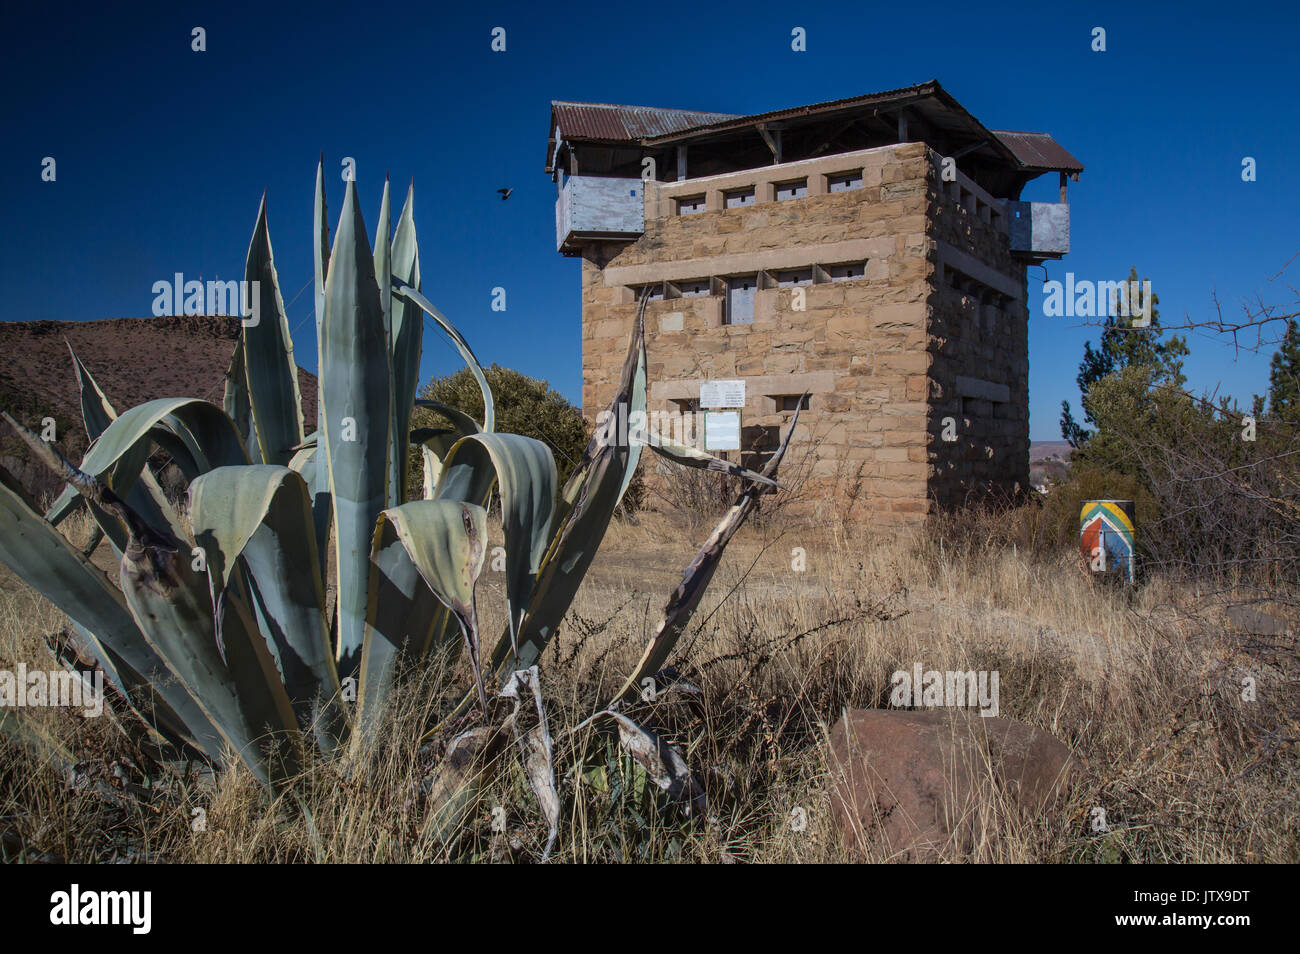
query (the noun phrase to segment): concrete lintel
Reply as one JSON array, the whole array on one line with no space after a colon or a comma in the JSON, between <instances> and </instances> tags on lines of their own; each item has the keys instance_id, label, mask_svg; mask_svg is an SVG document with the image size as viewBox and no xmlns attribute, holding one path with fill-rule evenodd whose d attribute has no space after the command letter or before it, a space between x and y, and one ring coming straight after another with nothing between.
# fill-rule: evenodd
<instances>
[{"instance_id":1,"label":"concrete lintel","mask_svg":"<svg viewBox=\"0 0 1300 954\"><path fill-rule=\"evenodd\" d=\"M1024 300L1024 288L1020 282L987 265L971 255L941 240L937 245L939 262L965 274L979 282L1015 299Z\"/></svg>"},{"instance_id":2,"label":"concrete lintel","mask_svg":"<svg viewBox=\"0 0 1300 954\"><path fill-rule=\"evenodd\" d=\"M810 393L815 394L832 393L835 387L835 373L831 371L815 371L793 374L769 375L735 375L731 377L745 382L747 405L760 396ZM652 401L699 399L701 378L695 378L690 380L668 381L655 381L651 383L649 396Z\"/></svg>"},{"instance_id":3,"label":"concrete lintel","mask_svg":"<svg viewBox=\"0 0 1300 954\"><path fill-rule=\"evenodd\" d=\"M814 265L860 261L888 257L895 249L895 236L883 236L871 239L859 239L827 244L712 256L694 259L605 268L602 281L606 287L647 284L664 280L675 281L719 275L749 274L764 270L784 270Z\"/></svg>"},{"instance_id":4,"label":"concrete lintel","mask_svg":"<svg viewBox=\"0 0 1300 954\"><path fill-rule=\"evenodd\" d=\"M818 172L840 173L872 165L884 166L894 160L892 151L909 148L915 144L893 143L866 149L800 159L738 171L693 177L684 181L662 182L666 194L674 197L691 194L701 187L708 188L730 189L749 185L761 178L771 178L773 182L795 179Z\"/></svg>"},{"instance_id":5,"label":"concrete lintel","mask_svg":"<svg viewBox=\"0 0 1300 954\"><path fill-rule=\"evenodd\" d=\"M1008 403L1010 399L1010 388L1006 385L999 384L980 379L963 376L957 376L956 381L957 392L960 397L967 397L985 400L995 403Z\"/></svg>"}]
</instances>

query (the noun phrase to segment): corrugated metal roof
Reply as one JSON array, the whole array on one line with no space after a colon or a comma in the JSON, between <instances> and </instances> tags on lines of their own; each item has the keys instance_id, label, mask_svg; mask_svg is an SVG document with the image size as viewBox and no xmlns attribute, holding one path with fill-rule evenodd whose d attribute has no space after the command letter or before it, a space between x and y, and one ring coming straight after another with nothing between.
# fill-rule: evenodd
<instances>
[{"instance_id":1,"label":"corrugated metal roof","mask_svg":"<svg viewBox=\"0 0 1300 954\"><path fill-rule=\"evenodd\" d=\"M734 114L663 108L554 101L552 105L554 121L564 139L585 139L607 141L631 141L656 137L737 118Z\"/></svg>"},{"instance_id":2,"label":"corrugated metal roof","mask_svg":"<svg viewBox=\"0 0 1300 954\"><path fill-rule=\"evenodd\" d=\"M1081 172L1084 165L1048 134L1021 131L987 130L935 80L911 86L831 101L748 115L650 107L552 101L551 137L548 144L547 171L551 171L557 135L566 140L584 140L604 142L639 142L645 145L663 145L675 139L813 115L884 104L905 106L912 101L936 98L979 133L991 133L1025 170Z\"/></svg>"},{"instance_id":3,"label":"corrugated metal roof","mask_svg":"<svg viewBox=\"0 0 1300 954\"><path fill-rule=\"evenodd\" d=\"M1038 169L1076 173L1081 171L1085 168L1080 161L1054 140L1051 134L1020 131L990 130L1009 148L1024 167L1031 169Z\"/></svg>"},{"instance_id":4,"label":"corrugated metal roof","mask_svg":"<svg viewBox=\"0 0 1300 954\"><path fill-rule=\"evenodd\" d=\"M701 126L683 130L667 131L652 138L657 139L686 132L718 131L731 127L743 127L760 123L773 122L810 115L932 95L943 91L936 80L925 83L891 90L747 115L724 116Z\"/></svg>"}]
</instances>

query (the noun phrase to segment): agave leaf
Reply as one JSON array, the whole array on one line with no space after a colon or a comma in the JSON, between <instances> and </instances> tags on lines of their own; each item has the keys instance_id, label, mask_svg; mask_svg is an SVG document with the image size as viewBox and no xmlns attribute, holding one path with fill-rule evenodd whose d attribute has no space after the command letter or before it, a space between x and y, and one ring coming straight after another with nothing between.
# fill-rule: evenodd
<instances>
[{"instance_id":1,"label":"agave leaf","mask_svg":"<svg viewBox=\"0 0 1300 954\"><path fill-rule=\"evenodd\" d=\"M468 343L456 328L416 289L395 279L394 284L394 294L415 304L431 317L453 342L478 382L484 401L484 418L483 431L490 432L495 431L495 406L490 387L480 365Z\"/></svg>"},{"instance_id":2,"label":"agave leaf","mask_svg":"<svg viewBox=\"0 0 1300 954\"><path fill-rule=\"evenodd\" d=\"M145 442L114 464L108 480L111 486L156 527L167 526L174 534L183 535L179 519L150 470L144 465L149 452L149 445ZM78 385L81 408L88 436L95 442L117 417L117 413L87 367L68 343ZM85 553L91 553L105 533L105 527L116 530L111 539L119 556L124 542L123 530L108 514L91 507L96 525Z\"/></svg>"},{"instance_id":3,"label":"agave leaf","mask_svg":"<svg viewBox=\"0 0 1300 954\"><path fill-rule=\"evenodd\" d=\"M487 703L482 690L474 589L483 565L486 547L486 511L481 507L450 500L415 501L382 512L374 536L366 620L367 627L361 671L360 705L364 729L368 738L391 686L402 654L417 660L426 653L435 630L436 615L429 611L439 603L451 612L459 624L473 666L481 702Z\"/></svg>"},{"instance_id":4,"label":"agave leaf","mask_svg":"<svg viewBox=\"0 0 1300 954\"><path fill-rule=\"evenodd\" d=\"M318 352L318 369L321 365L323 339L322 330L325 312L326 284L330 255L330 251L324 181L323 152L317 166L313 208L313 233L314 305ZM322 430L323 420L318 407L318 418L317 431Z\"/></svg>"},{"instance_id":5,"label":"agave leaf","mask_svg":"<svg viewBox=\"0 0 1300 954\"><path fill-rule=\"evenodd\" d=\"M564 486L561 490L557 508L557 528L566 519L581 494L594 461L585 451L583 456L571 472Z\"/></svg>"},{"instance_id":6,"label":"agave leaf","mask_svg":"<svg viewBox=\"0 0 1300 954\"><path fill-rule=\"evenodd\" d=\"M522 614L532 594L541 560L549 543L558 477L553 457L548 447L539 441L521 435L486 433L469 435L456 443L442 460L442 469L434 499L462 500L485 506L493 484L499 484L506 555L506 589L511 643L515 646Z\"/></svg>"},{"instance_id":7,"label":"agave leaf","mask_svg":"<svg viewBox=\"0 0 1300 954\"><path fill-rule=\"evenodd\" d=\"M398 432L397 421L401 416L396 407L393 374L394 366L392 317L391 208L390 183L386 175L381 200L381 206L373 249L374 271L380 298L388 364L389 405L393 416L388 429L389 446L387 463L388 469L386 506L395 506L402 502L404 495L404 479L405 456L399 460L393 456L396 449L403 445L402 435L406 429L404 424Z\"/></svg>"},{"instance_id":8,"label":"agave leaf","mask_svg":"<svg viewBox=\"0 0 1300 954\"><path fill-rule=\"evenodd\" d=\"M164 519L152 500L142 499L144 493L135 485L142 472L147 472L146 461L150 449L148 441L141 441L114 464L106 476L106 482L119 496L131 498L132 504L150 525L156 529L171 526ZM120 559L128 541L128 529L114 513L106 510L93 501L78 496L87 506L96 527L107 536L116 556Z\"/></svg>"},{"instance_id":9,"label":"agave leaf","mask_svg":"<svg viewBox=\"0 0 1300 954\"><path fill-rule=\"evenodd\" d=\"M79 623L70 619L70 631L76 635L76 650L79 655L93 659L96 665L110 685L133 703L132 694L144 679L116 654L107 651L91 632ZM47 637L47 644L59 655L55 647ZM157 699L158 704L162 704L161 699Z\"/></svg>"},{"instance_id":10,"label":"agave leaf","mask_svg":"<svg viewBox=\"0 0 1300 954\"><path fill-rule=\"evenodd\" d=\"M359 667L364 633L371 544L377 518L387 502L389 430L391 422L391 358L372 258L353 182L348 182L327 278L320 389L325 410L324 447L332 497L338 583L336 651L340 678L354 675Z\"/></svg>"},{"instance_id":11,"label":"agave leaf","mask_svg":"<svg viewBox=\"0 0 1300 954\"><path fill-rule=\"evenodd\" d=\"M421 399L415 401L413 406L433 409L453 424L452 428L417 428L409 432L410 443L422 446L422 456L425 462L424 473L425 499L432 499L435 495L437 485L442 473L442 463L451 449L461 437L483 432L471 417L455 407L431 400ZM430 467L428 462L431 455L435 458L434 466ZM486 504L485 500L479 502Z\"/></svg>"},{"instance_id":12,"label":"agave leaf","mask_svg":"<svg viewBox=\"0 0 1300 954\"><path fill-rule=\"evenodd\" d=\"M304 478L310 488L312 484L312 476L315 472L315 462L317 448L314 443L296 451L287 466Z\"/></svg>"},{"instance_id":13,"label":"agave leaf","mask_svg":"<svg viewBox=\"0 0 1300 954\"><path fill-rule=\"evenodd\" d=\"M112 512L128 529L130 539L120 563L120 581L126 605L145 639L187 689L209 722L264 783L275 784L293 771L292 740L297 731L289 701L261 635L253 628L238 597L214 608L208 590L206 575L193 570L188 549L166 530L155 530L101 479L73 467L62 455L4 414L6 418L44 463L97 507ZM228 607L239 616L224 634ZM262 747L272 740L280 750L269 758Z\"/></svg>"},{"instance_id":14,"label":"agave leaf","mask_svg":"<svg viewBox=\"0 0 1300 954\"><path fill-rule=\"evenodd\" d=\"M325 292L330 250L324 186L323 152L317 168L313 209L313 227L314 307L318 357L317 369L324 368L323 353L323 325L326 308ZM312 505L319 559L321 567L327 566L332 513L328 467L323 464L314 466L309 485L312 490ZM324 431L324 402L319 390L318 380L317 420L315 433L309 439L318 438ZM317 460L324 460L323 452Z\"/></svg>"},{"instance_id":15,"label":"agave leaf","mask_svg":"<svg viewBox=\"0 0 1300 954\"><path fill-rule=\"evenodd\" d=\"M408 556L427 586L456 619L459 624L470 659L481 702L486 703L481 676L480 654L474 591L485 560L487 538L486 509L468 503L446 500L416 501L385 513Z\"/></svg>"},{"instance_id":16,"label":"agave leaf","mask_svg":"<svg viewBox=\"0 0 1300 954\"><path fill-rule=\"evenodd\" d=\"M526 776L548 826L548 840L542 856L543 862L549 857L557 837L560 812L560 802L554 772L553 744L543 703L538 670L535 665L527 669L514 672L500 692L500 697L515 700L515 710L510 719L517 742L521 748ZM519 708L524 686L531 690L538 723L527 731L521 729L519 723Z\"/></svg>"},{"instance_id":17,"label":"agave leaf","mask_svg":"<svg viewBox=\"0 0 1300 954\"><path fill-rule=\"evenodd\" d=\"M312 726L324 752L336 748L345 721L339 698L340 688L331 652L321 568L318 563L307 484L294 470L265 464L218 468L196 479L190 486L190 514L197 541L205 552L213 603L217 606L241 557L247 569L246 588L268 627L265 634L299 721Z\"/></svg>"},{"instance_id":18,"label":"agave leaf","mask_svg":"<svg viewBox=\"0 0 1300 954\"><path fill-rule=\"evenodd\" d=\"M472 728L455 737L448 745L442 762L428 787L428 801L431 807L425 830L436 841L446 843L464 832L484 790L494 775L498 757L508 740L503 726L491 725Z\"/></svg>"},{"instance_id":19,"label":"agave leaf","mask_svg":"<svg viewBox=\"0 0 1300 954\"><path fill-rule=\"evenodd\" d=\"M136 485L142 471L148 473L145 463L149 452L148 441L141 441L127 449L113 464L107 475L106 483L124 497L128 497L152 528L170 530L177 525L175 516L159 489L156 500L147 496ZM87 506L101 538L106 534L119 558L127 542L127 530L115 514L107 511L95 501L82 498L69 486L45 517L55 527L69 514ZM58 473L63 459L61 454L35 442L40 440L6 413L2 416L33 449L38 457Z\"/></svg>"},{"instance_id":20,"label":"agave leaf","mask_svg":"<svg viewBox=\"0 0 1300 954\"><path fill-rule=\"evenodd\" d=\"M629 431L629 438L650 447L657 454L684 466L730 475L776 488L777 483L769 477L739 465L723 460L691 446L678 442L660 434L653 434L642 428L634 428Z\"/></svg>"},{"instance_id":21,"label":"agave leaf","mask_svg":"<svg viewBox=\"0 0 1300 954\"><path fill-rule=\"evenodd\" d=\"M442 471L442 462L455 443L463 437L464 433L457 429L418 428L410 432L410 441L421 448L423 464L423 499L433 499Z\"/></svg>"},{"instance_id":22,"label":"agave leaf","mask_svg":"<svg viewBox=\"0 0 1300 954\"><path fill-rule=\"evenodd\" d=\"M115 411L89 371L81 361L69 342L65 339L72 358L78 385L83 422L90 442L96 440L117 416Z\"/></svg>"},{"instance_id":23,"label":"agave leaf","mask_svg":"<svg viewBox=\"0 0 1300 954\"><path fill-rule=\"evenodd\" d=\"M399 297L392 300L390 318L394 397L394 416L393 445L390 454L390 487L397 487L396 496L389 494L394 503L400 503L405 490L405 469L410 447L409 436L411 413L418 387L422 345L423 315L419 305ZM413 182L409 187L392 242L391 251L391 275L396 282L420 290L421 284L417 238L413 217Z\"/></svg>"},{"instance_id":24,"label":"agave leaf","mask_svg":"<svg viewBox=\"0 0 1300 954\"><path fill-rule=\"evenodd\" d=\"M392 523L381 515L374 540L371 557L372 566L367 614L367 632L362 657L358 706L360 731L357 735L368 743L372 740L402 660L420 660L431 648L446 652L447 662L453 661L459 642L444 644L435 641L434 633L446 633L451 614L429 588L400 540Z\"/></svg>"},{"instance_id":25,"label":"agave leaf","mask_svg":"<svg viewBox=\"0 0 1300 954\"><path fill-rule=\"evenodd\" d=\"M679 753L656 733L639 725L627 716L613 709L605 709L595 714L572 729L572 733L599 719L610 718L617 723L621 745L646 771L651 780L677 800L686 802L686 814L696 813L702 815L708 810L704 791L695 779Z\"/></svg>"},{"instance_id":26,"label":"agave leaf","mask_svg":"<svg viewBox=\"0 0 1300 954\"><path fill-rule=\"evenodd\" d=\"M243 355L250 411L261 463L284 465L291 456L291 448L303 439L302 408L291 336L274 262L267 221L266 199L264 194L246 260L245 275L251 297L256 296L260 310L255 325L245 318L242 331Z\"/></svg>"},{"instance_id":27,"label":"agave leaf","mask_svg":"<svg viewBox=\"0 0 1300 954\"><path fill-rule=\"evenodd\" d=\"M611 428L597 428L561 500L562 517L551 524L557 527L544 557L513 646L508 630L498 643L492 658L493 670L498 673L533 665L565 616L597 551L638 460L640 445L622 446L612 439ZM617 414L620 407L645 407L645 355L643 325L645 304L642 300L619 387L606 413Z\"/></svg>"},{"instance_id":28,"label":"agave leaf","mask_svg":"<svg viewBox=\"0 0 1300 954\"><path fill-rule=\"evenodd\" d=\"M92 476L102 475L129 454L136 454L142 465L147 456L147 441L152 439L165 445L186 477L191 480L199 474L218 466L249 463L242 440L231 421L221 409L205 401L188 398L162 398L139 405L119 415L90 447L78 469ZM57 523L76 506L77 492L68 488L55 502L46 516L52 523ZM112 479L120 481L123 477L122 471L115 471ZM144 455L140 455L142 441L146 442Z\"/></svg>"},{"instance_id":29,"label":"agave leaf","mask_svg":"<svg viewBox=\"0 0 1300 954\"><path fill-rule=\"evenodd\" d=\"M418 428L410 432L410 443L421 448L423 467L423 499L433 499L442 470L442 461L450 450L464 435L459 429Z\"/></svg>"},{"instance_id":30,"label":"agave leaf","mask_svg":"<svg viewBox=\"0 0 1300 954\"><path fill-rule=\"evenodd\" d=\"M460 435L467 435L482 432L486 429L480 427L474 419L456 407L432 400L420 399L413 402L413 406L428 408L436 411L453 424Z\"/></svg>"},{"instance_id":31,"label":"agave leaf","mask_svg":"<svg viewBox=\"0 0 1300 954\"><path fill-rule=\"evenodd\" d=\"M288 777L294 769L288 744L277 755L267 756L265 744L297 733L293 711L269 653L242 600L227 590L214 611L205 574L193 571L187 554L180 554L165 541L134 541L122 558L121 581L127 604L145 637L172 670L191 690L195 699L226 742L264 784L274 784Z\"/></svg>"},{"instance_id":32,"label":"agave leaf","mask_svg":"<svg viewBox=\"0 0 1300 954\"><path fill-rule=\"evenodd\" d=\"M457 429L449 428L416 428L410 432L409 438L412 444L427 446L437 457L440 462L451 449L465 434Z\"/></svg>"},{"instance_id":33,"label":"agave leaf","mask_svg":"<svg viewBox=\"0 0 1300 954\"><path fill-rule=\"evenodd\" d=\"M241 436L250 459L258 459L260 454L249 402L243 340L242 334L236 341L229 367L225 375L223 402L223 409Z\"/></svg>"},{"instance_id":34,"label":"agave leaf","mask_svg":"<svg viewBox=\"0 0 1300 954\"><path fill-rule=\"evenodd\" d=\"M620 396L624 396L628 408L629 420L644 419L647 407L647 360L644 333L644 315L648 298L648 292L642 299L635 324L619 392ZM627 452L627 457L616 506L621 500L632 480L641 455L641 445L633 440ZM611 407L615 411L619 411L619 407Z\"/></svg>"},{"instance_id":35,"label":"agave leaf","mask_svg":"<svg viewBox=\"0 0 1300 954\"><path fill-rule=\"evenodd\" d=\"M301 476L309 488L315 488L319 473L317 448L314 435L308 437L303 446L296 450L287 466ZM316 539L317 553L317 565L324 568L328 557L328 539L322 544L313 531L313 539ZM317 508L313 496L312 505L314 531L317 521ZM326 508L328 513L328 493L325 499ZM325 522L328 531L329 522L327 518Z\"/></svg>"},{"instance_id":36,"label":"agave leaf","mask_svg":"<svg viewBox=\"0 0 1300 954\"><path fill-rule=\"evenodd\" d=\"M264 784L279 789L299 771L300 732L293 708L266 642L255 621L240 578L236 577L214 607L215 637L225 669L217 674L234 691L236 711L230 717L232 724L225 734L245 763ZM237 734L240 730L247 734L247 742L241 742ZM200 587L207 582L198 576Z\"/></svg>"},{"instance_id":37,"label":"agave leaf","mask_svg":"<svg viewBox=\"0 0 1300 954\"><path fill-rule=\"evenodd\" d=\"M5 468L0 465L0 484L12 494L23 504L34 512L39 513L41 509L39 504L19 480Z\"/></svg>"},{"instance_id":38,"label":"agave leaf","mask_svg":"<svg viewBox=\"0 0 1300 954\"><path fill-rule=\"evenodd\" d=\"M641 686L642 680L659 671L663 666L700 601L718 566L724 551L734 533L745 521L763 493L762 484L752 482L742 490L686 570L680 583L665 606L664 613L637 666L614 697L618 700ZM763 476L774 480L800 416L797 410L783 441L764 467Z\"/></svg>"},{"instance_id":39,"label":"agave leaf","mask_svg":"<svg viewBox=\"0 0 1300 954\"><path fill-rule=\"evenodd\" d=\"M132 617L120 590L46 521L0 481L0 560L26 583L60 609L112 664L128 691L140 688L140 683L148 683L183 723L191 743L215 758L220 756L221 740L215 728L143 636ZM133 685L129 673L136 673L141 682ZM132 693L133 703L139 697Z\"/></svg>"},{"instance_id":40,"label":"agave leaf","mask_svg":"<svg viewBox=\"0 0 1300 954\"><path fill-rule=\"evenodd\" d=\"M390 182L386 175L382 194L380 212L376 227L376 234L373 246L374 270L380 297L380 302L384 317L384 325L388 334L390 350L392 337L390 320L392 299L391 266L391 203Z\"/></svg>"},{"instance_id":41,"label":"agave leaf","mask_svg":"<svg viewBox=\"0 0 1300 954\"><path fill-rule=\"evenodd\" d=\"M441 473L441 461L439 456L428 446L422 444L421 448L423 467L423 499L433 499L437 482Z\"/></svg>"}]
</instances>

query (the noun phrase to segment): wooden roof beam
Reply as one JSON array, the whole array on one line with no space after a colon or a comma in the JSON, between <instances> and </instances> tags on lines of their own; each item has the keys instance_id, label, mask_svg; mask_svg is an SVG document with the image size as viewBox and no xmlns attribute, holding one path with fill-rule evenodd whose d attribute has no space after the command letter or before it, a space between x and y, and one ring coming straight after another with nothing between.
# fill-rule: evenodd
<instances>
[{"instance_id":1,"label":"wooden roof beam","mask_svg":"<svg viewBox=\"0 0 1300 954\"><path fill-rule=\"evenodd\" d=\"M773 155L773 164L779 164L783 161L782 152L781 129L777 127L770 127L764 123L759 123L756 128L765 143Z\"/></svg>"}]
</instances>

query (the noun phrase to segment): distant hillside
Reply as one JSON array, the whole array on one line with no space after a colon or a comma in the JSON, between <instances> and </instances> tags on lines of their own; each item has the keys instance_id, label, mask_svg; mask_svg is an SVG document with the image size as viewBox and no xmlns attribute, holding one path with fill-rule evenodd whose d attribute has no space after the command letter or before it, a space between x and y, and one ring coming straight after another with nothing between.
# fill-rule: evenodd
<instances>
[{"instance_id":1,"label":"distant hillside","mask_svg":"<svg viewBox=\"0 0 1300 954\"><path fill-rule=\"evenodd\" d=\"M1031 441L1030 450L1030 484L1041 493L1046 493L1051 485L1064 483L1073 447L1066 441Z\"/></svg>"},{"instance_id":2,"label":"distant hillside","mask_svg":"<svg viewBox=\"0 0 1300 954\"><path fill-rule=\"evenodd\" d=\"M1073 448L1067 441L1031 441L1030 448L1030 462L1049 460L1053 458L1066 462L1070 460Z\"/></svg>"},{"instance_id":3,"label":"distant hillside","mask_svg":"<svg viewBox=\"0 0 1300 954\"><path fill-rule=\"evenodd\" d=\"M73 462L81 461L87 442L81 417L79 395L68 346L69 342L119 413L141 403L161 397L194 397L222 405L226 374L240 330L240 318L232 316L179 316L171 317L114 319L86 322L0 322L0 406L31 427L38 428L43 417L55 418L59 450ZM37 494L53 489L53 482L29 464L25 445L0 424L0 462ZM316 417L316 378L300 367L298 371L306 419L313 430Z\"/></svg>"}]
</instances>

